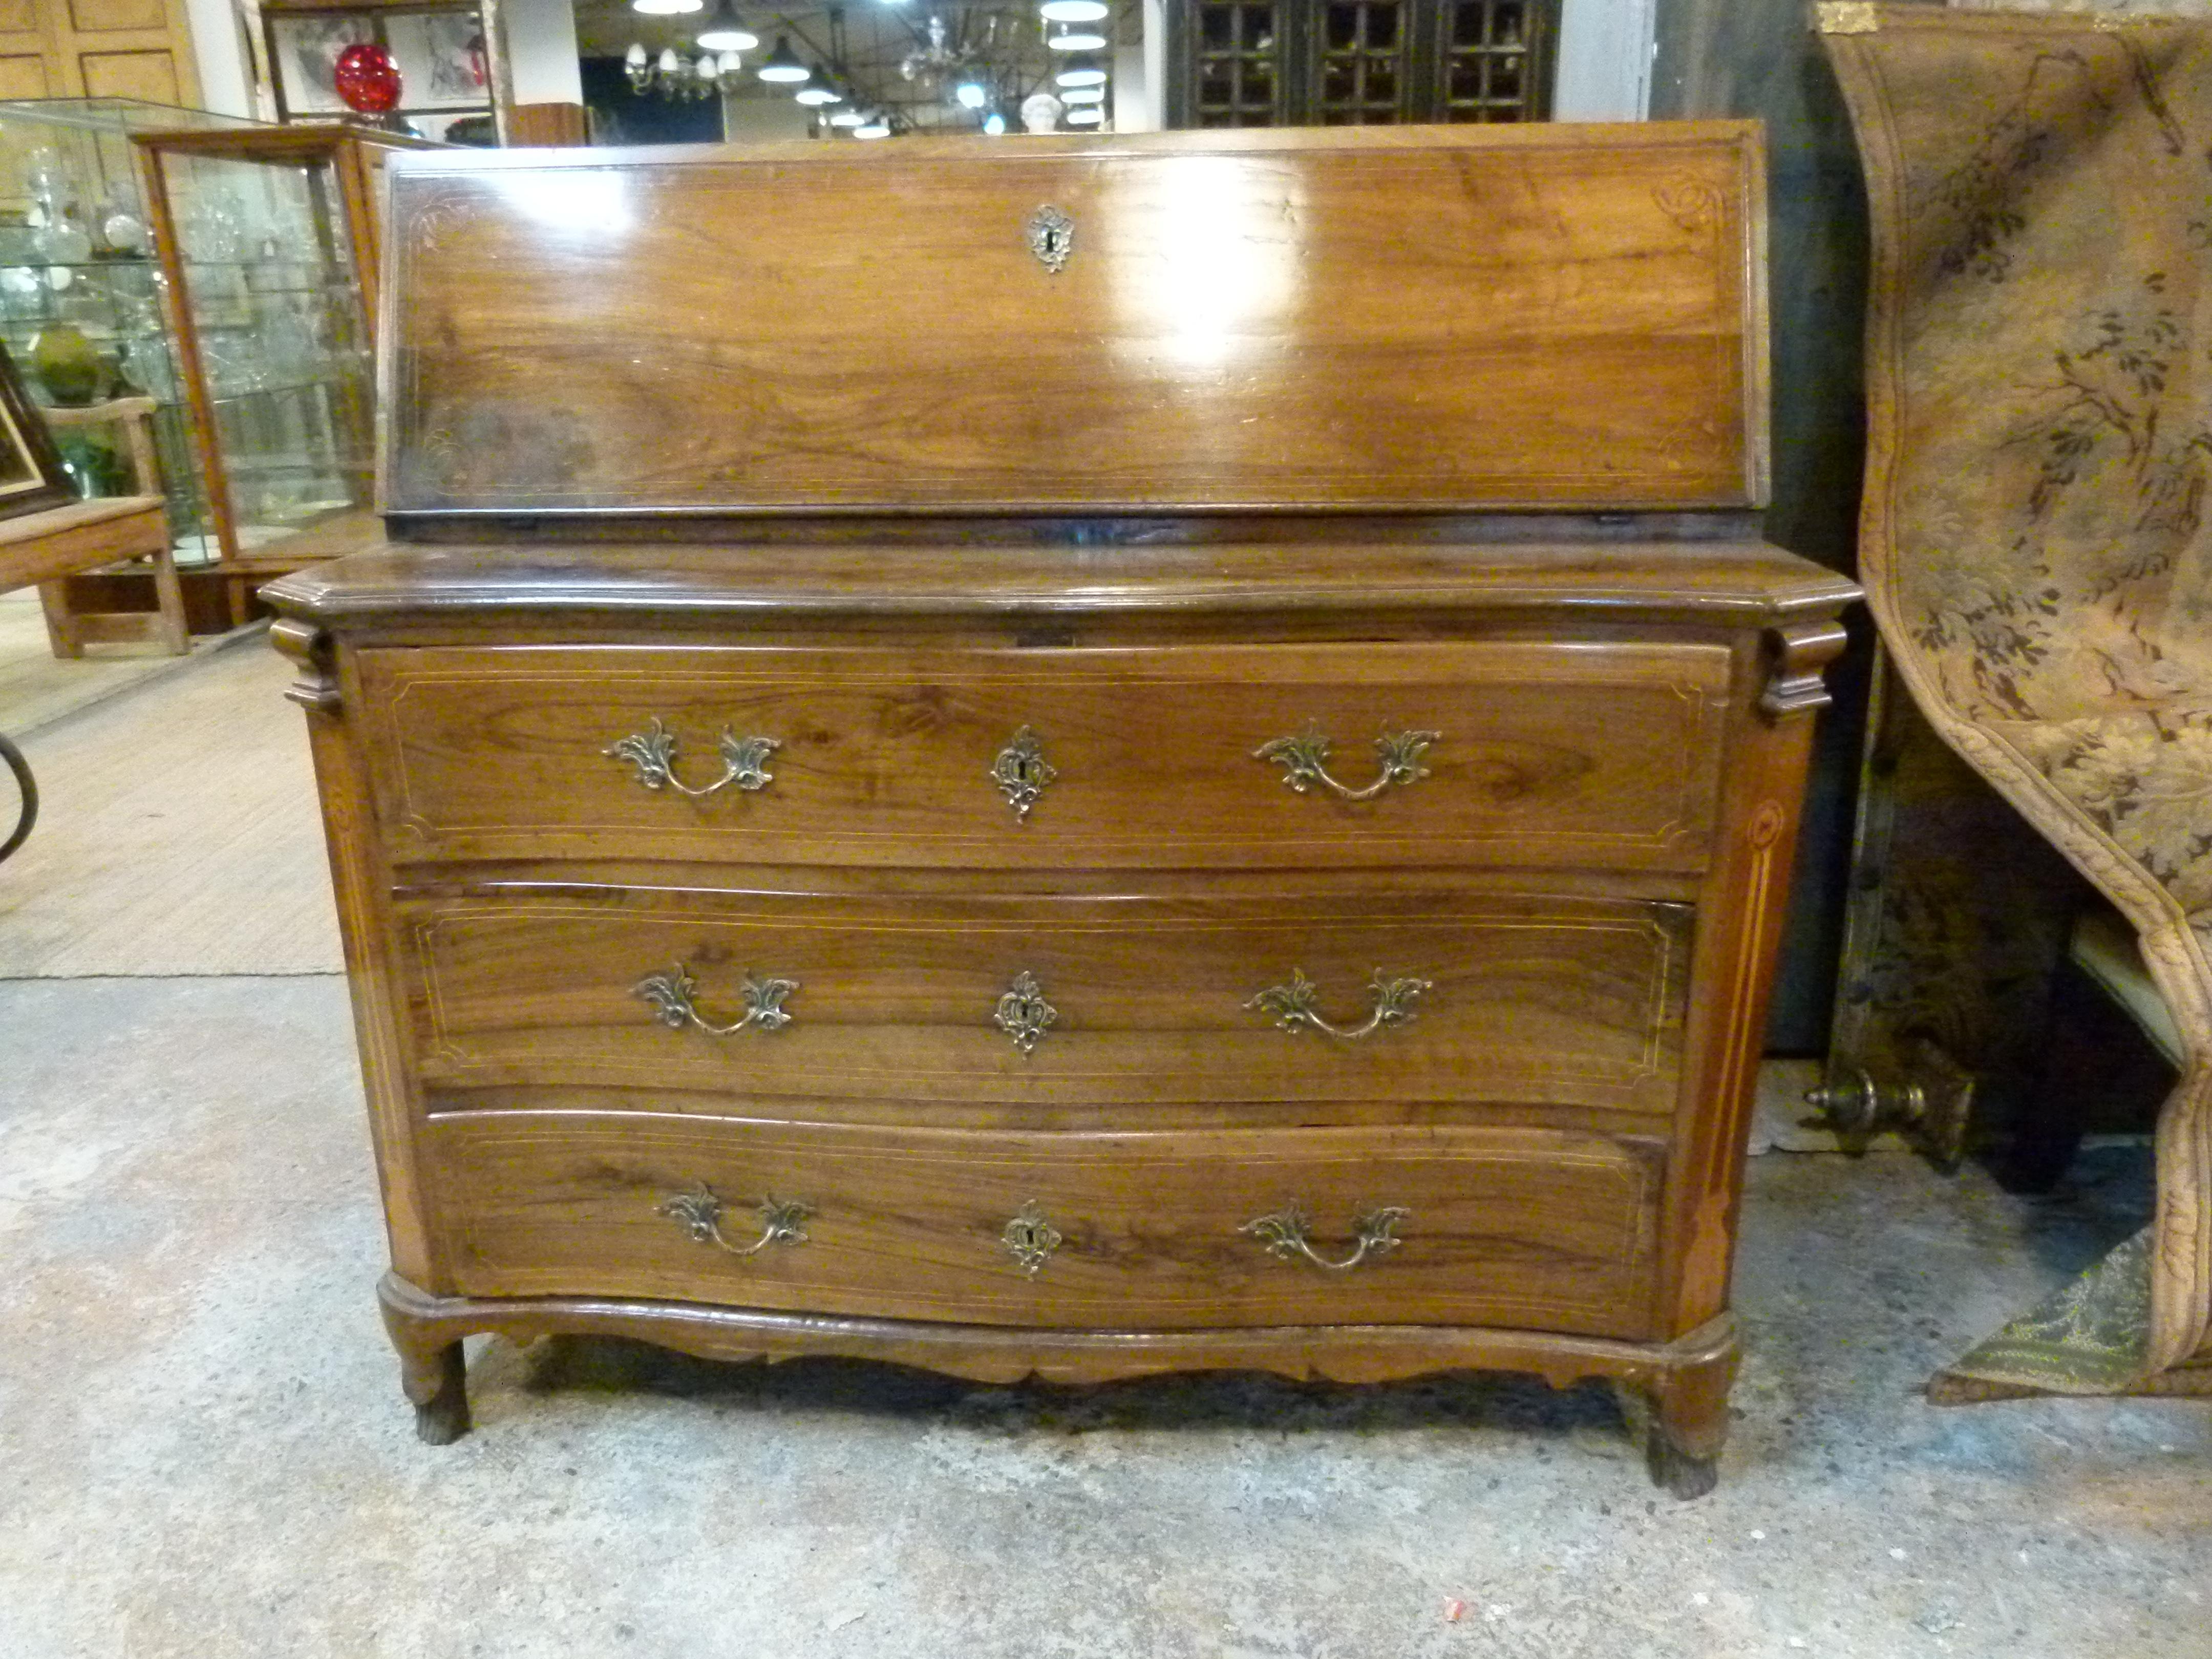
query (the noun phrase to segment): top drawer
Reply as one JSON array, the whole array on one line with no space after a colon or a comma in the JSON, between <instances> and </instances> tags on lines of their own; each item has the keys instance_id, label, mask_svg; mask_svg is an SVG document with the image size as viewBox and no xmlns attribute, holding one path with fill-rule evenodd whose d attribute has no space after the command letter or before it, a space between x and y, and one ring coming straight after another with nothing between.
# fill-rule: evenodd
<instances>
[{"instance_id":1,"label":"top drawer","mask_svg":"<svg viewBox=\"0 0 2212 1659\"><path fill-rule=\"evenodd\" d=\"M1718 644L1481 642L1076 650L586 647L364 650L359 656L362 715L386 842L395 860L607 858L978 868L1362 867L1466 863L1695 871L1709 854L1731 663Z\"/></svg>"}]
</instances>

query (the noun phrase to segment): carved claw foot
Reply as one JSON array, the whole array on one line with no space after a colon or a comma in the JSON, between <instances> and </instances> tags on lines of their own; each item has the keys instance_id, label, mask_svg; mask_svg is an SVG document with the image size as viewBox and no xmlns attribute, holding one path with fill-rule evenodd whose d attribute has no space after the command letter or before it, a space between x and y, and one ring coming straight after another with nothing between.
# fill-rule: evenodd
<instances>
[{"instance_id":1,"label":"carved claw foot","mask_svg":"<svg viewBox=\"0 0 2212 1659\"><path fill-rule=\"evenodd\" d=\"M457 1340L421 1361L403 1361L403 1386L415 1409L417 1437L430 1445L448 1445L466 1434L471 1425L465 1389L465 1368L462 1345Z\"/></svg>"}]
</instances>

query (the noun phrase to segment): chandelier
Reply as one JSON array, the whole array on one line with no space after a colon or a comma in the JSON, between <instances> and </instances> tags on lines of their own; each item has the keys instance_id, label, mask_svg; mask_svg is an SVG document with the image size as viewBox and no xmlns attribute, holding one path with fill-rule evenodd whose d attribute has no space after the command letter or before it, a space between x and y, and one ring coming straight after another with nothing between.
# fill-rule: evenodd
<instances>
[{"instance_id":1,"label":"chandelier","mask_svg":"<svg viewBox=\"0 0 2212 1659\"><path fill-rule=\"evenodd\" d=\"M742 78L742 58L737 51L702 51L694 58L666 46L653 58L641 43L632 43L624 57L625 73L632 90L641 96L649 93L676 100L702 100L736 91Z\"/></svg>"}]
</instances>

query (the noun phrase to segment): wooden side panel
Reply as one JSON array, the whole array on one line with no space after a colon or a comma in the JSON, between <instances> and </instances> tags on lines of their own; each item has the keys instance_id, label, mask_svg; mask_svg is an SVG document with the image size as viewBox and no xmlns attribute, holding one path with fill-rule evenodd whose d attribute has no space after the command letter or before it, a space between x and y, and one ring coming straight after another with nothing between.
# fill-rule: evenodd
<instances>
[{"instance_id":1,"label":"wooden side panel","mask_svg":"<svg viewBox=\"0 0 2212 1659\"><path fill-rule=\"evenodd\" d=\"M112 32L120 30L161 29L167 26L167 15L164 0L68 0L68 9L72 24L79 32Z\"/></svg>"},{"instance_id":2,"label":"wooden side panel","mask_svg":"<svg viewBox=\"0 0 2212 1659\"><path fill-rule=\"evenodd\" d=\"M1490 642L1109 650L670 649L598 648L371 651L362 657L388 841L398 861L494 857L684 859L1024 869L1081 867L1395 867L1449 861L1695 871L1705 862L1717 789L1718 735L1732 666L1724 646L1613 641L1586 645ZM720 738L771 740L759 787L723 787L703 800L645 784L641 764L611 750L657 726L674 742L673 775L696 790L725 774ZM1024 817L994 779L994 765L1025 730L1051 775ZM1364 799L1352 800L1261 750L1311 731L1328 739L1327 773ZM1413 731L1428 735L1410 774L1383 786L1382 738Z\"/></svg>"},{"instance_id":3,"label":"wooden side panel","mask_svg":"<svg viewBox=\"0 0 2212 1659\"><path fill-rule=\"evenodd\" d=\"M463 1295L629 1297L842 1314L898 1310L902 1317L1011 1326L1182 1328L1336 1322L1492 1325L1615 1336L1646 1335L1659 1144L1530 1131L1420 1129L1146 1135L1013 1135L672 1118L599 1119L579 1113L437 1120L423 1132L454 1282ZM1297 1207L1310 1219L1314 1249L1340 1262L1352 1252L1360 1216L1398 1207L1397 1243L1340 1273L1271 1256L1246 1224ZM759 1237L763 1200L805 1204L804 1234L741 1258L697 1237L663 1206L702 1187L720 1204L723 1236L738 1249ZM1004 1242L1009 1224L1026 1212L1057 1240L1032 1275Z\"/></svg>"},{"instance_id":4,"label":"wooden side panel","mask_svg":"<svg viewBox=\"0 0 2212 1659\"><path fill-rule=\"evenodd\" d=\"M1763 327L1753 257L1761 185L1753 128L1719 123L1662 128L1381 129L721 151L705 155L410 157L394 167L398 336L388 361L392 447L386 500L396 512L1349 508L1733 507L1760 498ZM1063 263L1032 250L1041 208L1072 226Z\"/></svg>"},{"instance_id":5,"label":"wooden side panel","mask_svg":"<svg viewBox=\"0 0 2212 1659\"><path fill-rule=\"evenodd\" d=\"M1431 894L1371 895L1297 890L1271 899L855 899L759 895L657 902L609 890L599 902L431 901L410 909L411 1000L425 1076L442 1085L544 1084L714 1091L734 1097L806 1096L937 1102L1304 1102L1320 1122L1337 1101L1386 1098L1475 1106L1524 1101L1667 1115L1674 1109L1690 933L1688 907L1591 899L1519 899ZM665 1024L638 986L680 963L696 984L690 1003L711 1025L738 1018L746 977L788 981L781 1024L716 1036L681 1018ZM1338 1028L1358 1030L1376 1006L1372 981L1421 981L1393 1021L1358 1037L1332 1038L1308 1023L1285 1030L1258 996L1304 972L1314 991L1314 1012ZM1001 1002L1025 973L1054 1012L1027 1053L999 1022Z\"/></svg>"},{"instance_id":6,"label":"wooden side panel","mask_svg":"<svg viewBox=\"0 0 2212 1659\"><path fill-rule=\"evenodd\" d=\"M173 52L165 49L144 51L84 52L80 55L81 71L87 96L135 99L167 105L180 105L184 96Z\"/></svg>"},{"instance_id":7,"label":"wooden side panel","mask_svg":"<svg viewBox=\"0 0 2212 1659\"><path fill-rule=\"evenodd\" d=\"M41 56L31 54L9 54L0 57L0 100L24 100L42 98L47 95L48 83L45 63Z\"/></svg>"}]
</instances>

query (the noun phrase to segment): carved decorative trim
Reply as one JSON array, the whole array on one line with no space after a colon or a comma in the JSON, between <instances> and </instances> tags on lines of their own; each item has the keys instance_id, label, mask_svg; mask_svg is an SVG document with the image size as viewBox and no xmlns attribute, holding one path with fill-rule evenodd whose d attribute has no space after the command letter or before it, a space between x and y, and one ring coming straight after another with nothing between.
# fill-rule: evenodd
<instances>
[{"instance_id":1,"label":"carved decorative trim","mask_svg":"<svg viewBox=\"0 0 2212 1659\"><path fill-rule=\"evenodd\" d=\"M1769 660L1768 681L1759 702L1762 712L1776 719L1819 709L1832 702L1822 676L1826 666L1839 654L1848 641L1848 634L1838 623L1823 622L1784 625L1767 630L1765 637Z\"/></svg>"},{"instance_id":2,"label":"carved decorative trim","mask_svg":"<svg viewBox=\"0 0 2212 1659\"><path fill-rule=\"evenodd\" d=\"M275 620L270 628L270 644L301 668L300 677L285 690L287 697L303 707L320 713L335 714L341 706L332 641L328 634L312 623L289 617Z\"/></svg>"}]
</instances>

